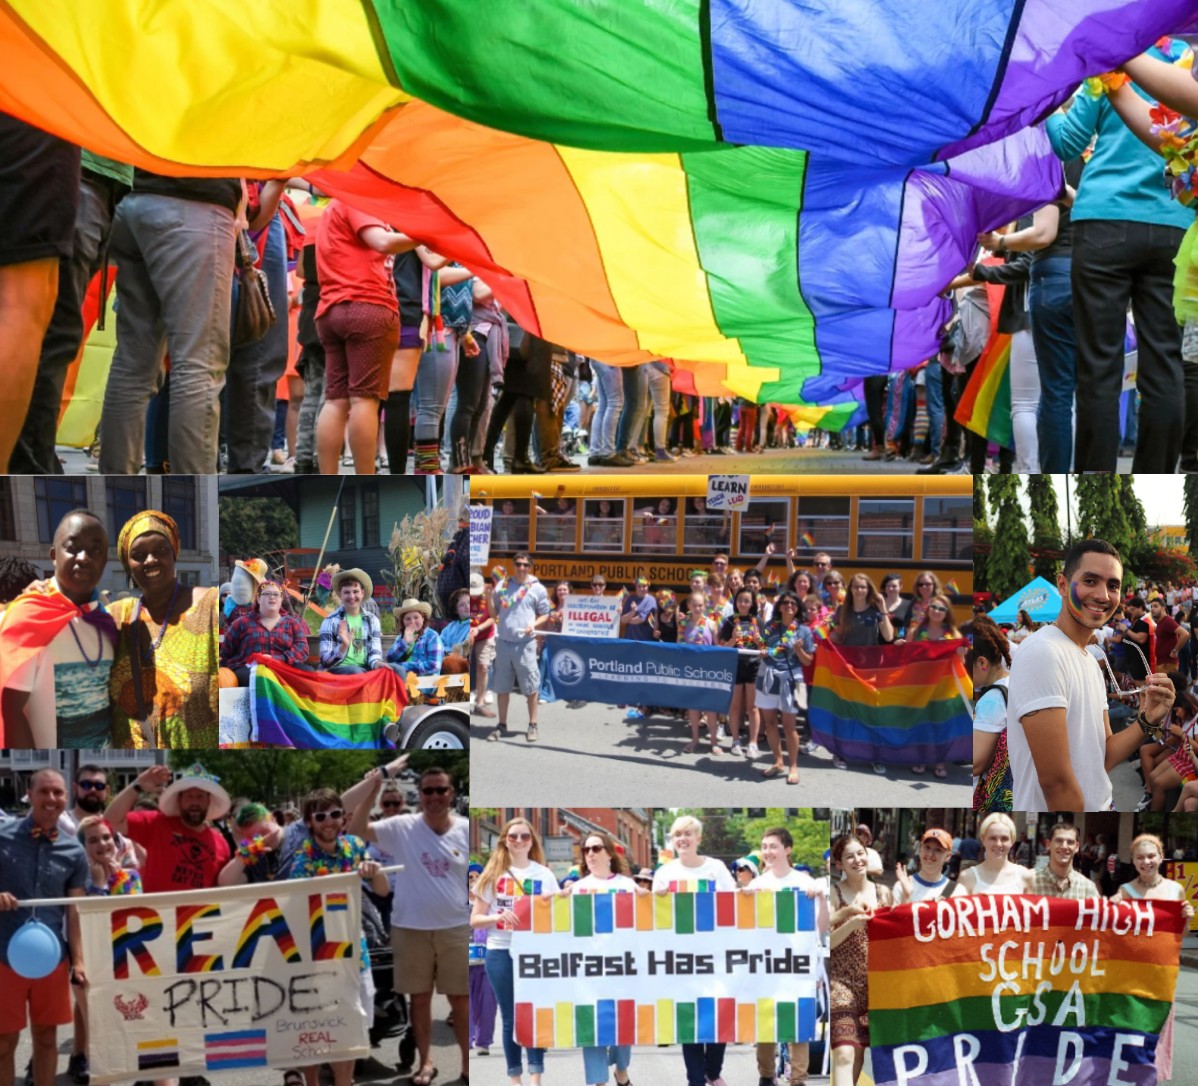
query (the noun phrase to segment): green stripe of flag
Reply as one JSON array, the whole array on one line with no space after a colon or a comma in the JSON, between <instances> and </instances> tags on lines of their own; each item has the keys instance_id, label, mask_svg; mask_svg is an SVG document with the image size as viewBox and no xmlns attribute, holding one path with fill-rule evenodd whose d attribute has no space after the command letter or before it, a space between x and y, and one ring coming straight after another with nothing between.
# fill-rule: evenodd
<instances>
[{"instance_id":1,"label":"green stripe of flag","mask_svg":"<svg viewBox=\"0 0 1198 1086\"><path fill-rule=\"evenodd\" d=\"M587 894L576 894L572 896L573 910L573 931L575 936L591 936L593 932L593 895Z\"/></svg>"},{"instance_id":2,"label":"green stripe of flag","mask_svg":"<svg viewBox=\"0 0 1198 1086\"><path fill-rule=\"evenodd\" d=\"M575 1043L579 1046L593 1046L596 1042L596 1031L595 1010L594 1006L587 1004L576 1004L575 1009Z\"/></svg>"}]
</instances>

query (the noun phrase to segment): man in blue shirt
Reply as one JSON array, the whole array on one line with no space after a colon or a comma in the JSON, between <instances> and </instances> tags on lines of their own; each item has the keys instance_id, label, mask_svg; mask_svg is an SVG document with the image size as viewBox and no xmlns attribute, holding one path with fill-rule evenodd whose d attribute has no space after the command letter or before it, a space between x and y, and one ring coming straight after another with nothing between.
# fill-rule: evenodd
<instances>
[{"instance_id":1,"label":"man in blue shirt","mask_svg":"<svg viewBox=\"0 0 1198 1086\"><path fill-rule=\"evenodd\" d=\"M36 917L59 936L63 952L57 968L47 976L33 981L20 975L8 964L8 946L15 933L30 917L31 910L20 905L21 900L84 896L89 870L84 850L77 840L59 832L59 820L67 806L67 790L64 778L57 770L47 769L34 772L29 785L30 815L0 822L0 990L5 994L0 1002L0 1081L10 1083L15 1081L15 1054L21 1033L29 1021L32 1033L34 1081L38 1086L49 1086L55 1081L57 1060L57 1027L72 1022L70 983L85 984L78 916L73 906L39 906Z\"/></svg>"},{"instance_id":2,"label":"man in blue shirt","mask_svg":"<svg viewBox=\"0 0 1198 1086\"><path fill-rule=\"evenodd\" d=\"M1141 398L1141 426L1132 471L1173 473L1182 455L1182 470L1198 470L1198 372L1194 373L1192 393L1184 387L1180 329L1172 309L1173 261L1194 212L1172 199L1164 182L1162 160L1127 128L1104 96L1096 99L1083 91L1076 96L1068 113L1051 116L1045 124L1055 153L1066 162L1075 158L1097 137L1072 209L1073 239L1072 283L1077 361L1076 439L1074 471L1116 471L1127 306L1132 303L1138 343L1137 387ZM1179 58L1185 43L1162 38L1149 54L1169 61ZM1185 439L1186 407L1195 400Z\"/></svg>"}]
</instances>

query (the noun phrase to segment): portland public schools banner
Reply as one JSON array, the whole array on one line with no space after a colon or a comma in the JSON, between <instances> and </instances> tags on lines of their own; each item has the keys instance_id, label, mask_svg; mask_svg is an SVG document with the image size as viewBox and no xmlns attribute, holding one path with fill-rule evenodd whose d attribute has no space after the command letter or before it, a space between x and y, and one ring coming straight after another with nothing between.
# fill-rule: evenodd
<instances>
[{"instance_id":1,"label":"portland public schools banner","mask_svg":"<svg viewBox=\"0 0 1198 1086\"><path fill-rule=\"evenodd\" d=\"M521 924L512 937L516 1041L525 1046L566 1048L596 1045L803 1041L815 1039L816 981L820 968L814 902L796 891L750 893L706 891L643 896L623 893L521 898L515 906Z\"/></svg>"},{"instance_id":2,"label":"portland public schools banner","mask_svg":"<svg viewBox=\"0 0 1198 1086\"><path fill-rule=\"evenodd\" d=\"M730 706L738 655L734 648L710 648L686 645L588 637L555 636L546 638L546 682L555 698L621 705L642 705L726 712Z\"/></svg>"},{"instance_id":3,"label":"portland public schools banner","mask_svg":"<svg viewBox=\"0 0 1198 1086\"><path fill-rule=\"evenodd\" d=\"M1169 1013L1176 984L1183 924L1178 902L1074 900L1016 895L963 897L909 905L880 913L869 923L869 1025L874 1074L877 1085L924 1086L1070 1086L1153 1086L1157 1081L1154 1061L1157 1037Z\"/></svg>"},{"instance_id":4,"label":"portland public schools banner","mask_svg":"<svg viewBox=\"0 0 1198 1086\"><path fill-rule=\"evenodd\" d=\"M91 1082L97 1084L252 1068L285 1068L368 1055L367 1021L359 999L360 919L360 877L353 873L306 880L178 893L84 898L79 903L86 974Z\"/></svg>"}]
</instances>

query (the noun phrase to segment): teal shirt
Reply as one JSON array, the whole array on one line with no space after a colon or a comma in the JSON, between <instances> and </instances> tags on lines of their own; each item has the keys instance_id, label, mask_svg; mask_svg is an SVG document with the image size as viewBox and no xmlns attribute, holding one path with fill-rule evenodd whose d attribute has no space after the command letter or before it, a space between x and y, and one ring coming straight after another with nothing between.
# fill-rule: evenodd
<instances>
[{"instance_id":1,"label":"teal shirt","mask_svg":"<svg viewBox=\"0 0 1198 1086\"><path fill-rule=\"evenodd\" d=\"M1175 226L1184 230L1194 223L1194 211L1173 199L1165 183L1163 157L1145 145L1129 130L1110 105L1105 95L1095 100L1083 89L1077 93L1068 114L1055 113L1045 122L1049 139L1057 156L1067 162L1080 155L1096 133L1097 137L1091 157L1085 166L1072 213L1072 221L1115 220ZM1182 42L1173 44L1173 56L1165 55L1154 47L1147 51L1155 58L1170 61L1181 55ZM1134 89L1146 100L1152 100L1133 84Z\"/></svg>"}]
</instances>

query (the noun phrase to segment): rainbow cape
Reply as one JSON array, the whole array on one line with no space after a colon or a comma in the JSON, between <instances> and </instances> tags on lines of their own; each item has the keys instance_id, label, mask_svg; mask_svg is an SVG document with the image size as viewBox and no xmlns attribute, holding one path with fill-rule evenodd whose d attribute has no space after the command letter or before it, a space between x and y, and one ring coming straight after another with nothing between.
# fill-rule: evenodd
<instances>
[{"instance_id":1,"label":"rainbow cape","mask_svg":"<svg viewBox=\"0 0 1198 1086\"><path fill-rule=\"evenodd\" d=\"M813 739L846 760L903 764L969 761L972 757L971 684L957 651L962 641L925 642L872 648L846 647L824 639L817 643L812 681L808 689L810 725Z\"/></svg>"},{"instance_id":2,"label":"rainbow cape","mask_svg":"<svg viewBox=\"0 0 1198 1086\"><path fill-rule=\"evenodd\" d=\"M1070 1082L1077 1086L1113 1081L1156 1086L1154 1059L1157 1037L1169 1012L1176 984L1183 923L1178 902L1142 901L1113 904L1101 898L1082 901L1022 895L932 901L880 911L869 923L869 1031L875 1081L880 1086L904 1081L912 1086L953 1086L962 1081L984 1086ZM1054 1078L1054 1070L1072 1069L1068 1077Z\"/></svg>"},{"instance_id":3,"label":"rainbow cape","mask_svg":"<svg viewBox=\"0 0 1198 1086\"><path fill-rule=\"evenodd\" d=\"M0 108L120 161L180 175L311 176L323 188L412 233L482 276L521 325L548 340L618 365L670 357L703 394L734 394L780 403L797 422L837 429L858 414L857 391L865 376L911 367L934 353L947 308L937 292L965 263L975 235L1047 202L1059 193L1062 171L1035 122L1061 103L1087 74L1110 69L1188 19L1188 0L1121 0L1114 34L1109 0L1075 0L1066 11L1002 0L853 0L807 4L704 0L634 5L621 0L493 0L481 21L474 0L264 0L248 12L242 0L208 0L203 9L148 0L11 0L0 7Z\"/></svg>"},{"instance_id":4,"label":"rainbow cape","mask_svg":"<svg viewBox=\"0 0 1198 1086\"><path fill-rule=\"evenodd\" d=\"M997 332L999 313L1005 292L1005 285L986 284L990 321L990 334L986 346L971 375L955 412L955 419L970 430L1007 449L1014 449L1009 368L1012 335Z\"/></svg>"},{"instance_id":5,"label":"rainbow cape","mask_svg":"<svg viewBox=\"0 0 1198 1086\"><path fill-rule=\"evenodd\" d=\"M397 721L408 699L402 683L388 667L352 676L303 671L257 653L251 660L256 664L251 693L251 740L257 743L303 749L378 749L392 745L382 735L385 724Z\"/></svg>"}]
</instances>

